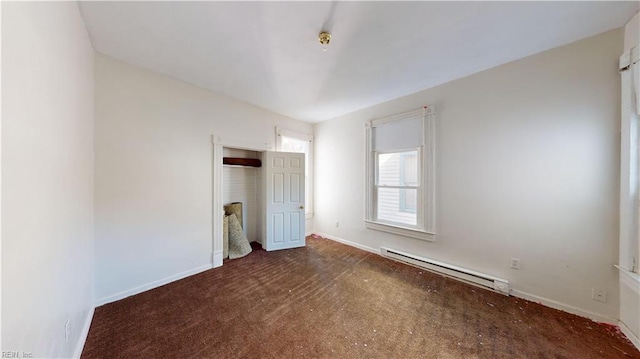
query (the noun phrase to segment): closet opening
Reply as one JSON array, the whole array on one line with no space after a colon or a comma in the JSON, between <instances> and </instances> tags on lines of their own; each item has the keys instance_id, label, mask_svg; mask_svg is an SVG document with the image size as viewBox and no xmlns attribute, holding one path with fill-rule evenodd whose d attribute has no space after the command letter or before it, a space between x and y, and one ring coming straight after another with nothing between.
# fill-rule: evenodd
<instances>
[{"instance_id":1,"label":"closet opening","mask_svg":"<svg viewBox=\"0 0 640 359\"><path fill-rule=\"evenodd\" d=\"M262 196L262 184L261 152L225 147L223 147L223 164L222 168L224 217L223 222L223 259L234 259L247 255L251 249L262 249L262 222L264 215L260 200ZM244 237L240 236L237 232L238 227L242 230Z\"/></svg>"},{"instance_id":2,"label":"closet opening","mask_svg":"<svg viewBox=\"0 0 640 359\"><path fill-rule=\"evenodd\" d=\"M213 239L212 268L222 266L227 254L230 259L243 257L251 242L255 242L253 248L261 248L267 251L295 248L305 246L305 158L303 153L273 152L271 144L262 144L252 145L242 142L236 145L232 142L225 142L220 136L212 136L213 155L212 192L213 197L212 226ZM242 253L231 256L233 242L234 247L239 243L243 244ZM232 242L232 233L235 239L241 238L243 240Z\"/></svg>"}]
</instances>

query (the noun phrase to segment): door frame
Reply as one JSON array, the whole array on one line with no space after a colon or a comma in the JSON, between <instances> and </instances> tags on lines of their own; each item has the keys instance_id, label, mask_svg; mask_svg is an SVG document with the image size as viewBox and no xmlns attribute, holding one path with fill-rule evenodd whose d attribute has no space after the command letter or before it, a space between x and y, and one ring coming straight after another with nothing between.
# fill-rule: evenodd
<instances>
[{"instance_id":1,"label":"door frame","mask_svg":"<svg viewBox=\"0 0 640 359\"><path fill-rule=\"evenodd\" d=\"M220 135L212 134L211 137L213 158L212 159L212 252L211 257L212 268L216 268L223 265L223 235L222 231L224 211L223 206L223 151L224 147L229 147L258 152L273 151L273 143L260 143L252 142Z\"/></svg>"}]
</instances>

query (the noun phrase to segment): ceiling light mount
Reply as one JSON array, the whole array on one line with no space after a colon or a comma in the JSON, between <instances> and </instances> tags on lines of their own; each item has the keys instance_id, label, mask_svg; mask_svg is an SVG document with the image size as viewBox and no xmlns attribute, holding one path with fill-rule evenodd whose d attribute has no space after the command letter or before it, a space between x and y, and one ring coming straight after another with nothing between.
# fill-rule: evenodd
<instances>
[{"instance_id":1,"label":"ceiling light mount","mask_svg":"<svg viewBox=\"0 0 640 359\"><path fill-rule=\"evenodd\" d=\"M326 51L329 44L332 36L331 33L325 31L321 31L318 38L319 42L323 45L323 51Z\"/></svg>"}]
</instances>

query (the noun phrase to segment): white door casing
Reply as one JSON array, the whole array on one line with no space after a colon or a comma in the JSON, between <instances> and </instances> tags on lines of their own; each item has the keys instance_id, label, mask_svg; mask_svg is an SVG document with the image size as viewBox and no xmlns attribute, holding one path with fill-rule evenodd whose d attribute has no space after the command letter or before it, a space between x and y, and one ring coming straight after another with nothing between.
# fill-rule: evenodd
<instances>
[{"instance_id":1,"label":"white door casing","mask_svg":"<svg viewBox=\"0 0 640 359\"><path fill-rule=\"evenodd\" d=\"M212 268L216 268L223 265L223 237L222 224L224 215L223 202L223 157L224 147L248 150L258 152L268 151L273 149L272 143L255 143L241 139L215 134L211 134L211 140L213 145L212 172L212 231L213 236L212 251L211 255L212 259ZM261 199L264 203L264 195Z\"/></svg>"},{"instance_id":2,"label":"white door casing","mask_svg":"<svg viewBox=\"0 0 640 359\"><path fill-rule=\"evenodd\" d=\"M265 151L263 159L265 207L266 220L264 226L265 250L269 251L293 248L305 246L305 187L304 154L300 153L277 152Z\"/></svg>"}]
</instances>

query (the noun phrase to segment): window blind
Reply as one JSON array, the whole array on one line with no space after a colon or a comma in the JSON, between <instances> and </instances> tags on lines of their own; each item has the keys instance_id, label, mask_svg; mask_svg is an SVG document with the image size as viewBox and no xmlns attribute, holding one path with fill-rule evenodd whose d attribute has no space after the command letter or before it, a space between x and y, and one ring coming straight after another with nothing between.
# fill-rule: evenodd
<instances>
[{"instance_id":1,"label":"window blind","mask_svg":"<svg viewBox=\"0 0 640 359\"><path fill-rule=\"evenodd\" d=\"M405 149L415 148L423 145L423 125L422 116L402 120L380 124L372 128L373 146L373 150L377 152L387 152Z\"/></svg>"}]
</instances>

